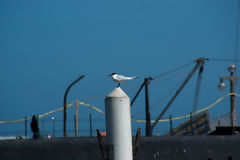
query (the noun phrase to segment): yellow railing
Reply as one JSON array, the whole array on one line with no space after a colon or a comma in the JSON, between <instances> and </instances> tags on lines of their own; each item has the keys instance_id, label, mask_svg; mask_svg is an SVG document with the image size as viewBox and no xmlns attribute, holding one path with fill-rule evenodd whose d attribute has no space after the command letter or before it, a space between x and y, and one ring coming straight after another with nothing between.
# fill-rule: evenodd
<instances>
[{"instance_id":1,"label":"yellow railing","mask_svg":"<svg viewBox=\"0 0 240 160\"><path fill-rule=\"evenodd\" d=\"M213 107L218 103L224 99L225 98L229 96L234 95L238 97L240 97L240 95L236 93L230 93L228 94L223 96L210 105L204 108L193 113L191 114L194 115L200 113L209 109ZM105 114L105 112L104 112L98 108L91 105L85 103L78 100L74 103L68 104L67 107L68 108L72 106L77 103L79 104L90 108L93 109L102 114ZM17 120L9 121L0 121L0 124L9 123L15 123L22 122L26 120L30 120L31 118L32 117L28 117L26 118ZM41 118L54 113L59 111L63 110L63 107L56 109L40 115L37 117ZM188 114L184 116L181 116L177 117L171 119L173 120L177 120L186 118L190 117L190 114ZM143 120L132 120L133 122L137 122L144 123L147 121ZM157 122L166 122L171 120L169 119L162 119ZM156 122L153 120L151 120L151 122Z\"/></svg>"}]
</instances>

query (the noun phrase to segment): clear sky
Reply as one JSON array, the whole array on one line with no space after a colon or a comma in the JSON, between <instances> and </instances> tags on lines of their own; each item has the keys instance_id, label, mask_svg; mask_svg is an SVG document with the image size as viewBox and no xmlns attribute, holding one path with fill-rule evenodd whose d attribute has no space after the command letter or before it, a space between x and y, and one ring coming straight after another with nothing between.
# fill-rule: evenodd
<instances>
[{"instance_id":1,"label":"clear sky","mask_svg":"<svg viewBox=\"0 0 240 160\"><path fill-rule=\"evenodd\" d=\"M63 96L68 85L80 75L85 74L85 78L75 85L70 91L68 97L68 103L80 100L104 110L104 97L113 90L116 85L107 75L113 72L130 76L137 76L141 78L122 84L122 88L132 99L146 76L156 76L182 65L192 62L199 57L229 59L239 58L240 45L236 53L236 38L240 37L237 33L238 0L120 0L91 0L87 1L69 0L0 0L0 69L1 76L0 83L0 121L19 119L36 114L42 114L63 106ZM193 64L181 70L173 73L167 77L160 78L152 82L149 89L150 95L150 104L152 120L156 118L194 66ZM229 83L226 81L227 89L222 92L217 89L219 77L229 75L227 68L232 62L210 61L206 62L200 93L198 109L206 107L214 102L219 98L229 92ZM197 75L196 73L176 100L166 114L165 119L171 114L175 117L187 114L192 111L193 99L196 85ZM88 129L88 122L84 120L92 113L94 121L94 128L105 128L104 116L95 111L82 106L79 110L79 115L83 120L80 125L80 129ZM144 119L144 95L142 92L132 109L133 119ZM211 119L229 112L229 97L210 110ZM0 125L0 136L8 130L22 130L12 124ZM60 121L64 118L62 111L51 115ZM156 131L166 131L169 127L159 124ZM74 107L68 110L68 118L73 119ZM59 121L58 129L62 131L62 125ZM135 128L144 124L132 124ZM240 109L238 103L237 108L239 117ZM239 82L236 87L238 93L239 87Z\"/></svg>"}]
</instances>

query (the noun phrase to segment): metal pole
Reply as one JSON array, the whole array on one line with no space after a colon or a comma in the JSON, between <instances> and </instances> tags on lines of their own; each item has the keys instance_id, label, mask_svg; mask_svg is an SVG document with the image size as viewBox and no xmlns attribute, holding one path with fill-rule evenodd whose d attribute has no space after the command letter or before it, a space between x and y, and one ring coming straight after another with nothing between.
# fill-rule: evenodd
<instances>
[{"instance_id":1,"label":"metal pole","mask_svg":"<svg viewBox=\"0 0 240 160\"><path fill-rule=\"evenodd\" d=\"M172 120L172 115L170 115L170 134L172 137L173 133Z\"/></svg>"},{"instance_id":2,"label":"metal pole","mask_svg":"<svg viewBox=\"0 0 240 160\"><path fill-rule=\"evenodd\" d=\"M27 139L27 117L25 117L25 139Z\"/></svg>"},{"instance_id":3,"label":"metal pole","mask_svg":"<svg viewBox=\"0 0 240 160\"><path fill-rule=\"evenodd\" d=\"M234 126L237 126L237 122L236 105L236 101L235 97L237 96L234 95L235 91L235 84L238 79L240 79L240 76L235 76L235 74L234 74L236 69L235 65L230 65L228 68L228 69L230 72L230 76L222 77L220 79L219 89L221 89L225 87L225 83L224 85L223 80L229 80L230 82L230 93L231 91L232 95L230 95L230 118L231 122L232 132L234 132Z\"/></svg>"},{"instance_id":4,"label":"metal pole","mask_svg":"<svg viewBox=\"0 0 240 160\"><path fill-rule=\"evenodd\" d=\"M75 136L77 136L77 132L76 127L77 129L76 124L76 115L74 115L74 124L75 132Z\"/></svg>"},{"instance_id":5,"label":"metal pole","mask_svg":"<svg viewBox=\"0 0 240 160\"><path fill-rule=\"evenodd\" d=\"M89 121L90 125L90 137L92 137L92 114L90 112L89 116L89 120L90 122Z\"/></svg>"},{"instance_id":6,"label":"metal pole","mask_svg":"<svg viewBox=\"0 0 240 160\"><path fill-rule=\"evenodd\" d=\"M42 138L44 138L44 117L42 120Z\"/></svg>"},{"instance_id":7,"label":"metal pole","mask_svg":"<svg viewBox=\"0 0 240 160\"><path fill-rule=\"evenodd\" d=\"M137 153L140 141L141 128L138 128L137 131L136 136L135 143L133 151L133 160L137 160Z\"/></svg>"},{"instance_id":8,"label":"metal pole","mask_svg":"<svg viewBox=\"0 0 240 160\"><path fill-rule=\"evenodd\" d=\"M200 91L200 87L202 79L203 72L204 68L204 62L203 62L199 69L198 77L197 81L197 85L196 86L194 100L193 105L192 112L195 113L197 108L198 103L198 99Z\"/></svg>"},{"instance_id":9,"label":"metal pole","mask_svg":"<svg viewBox=\"0 0 240 160\"><path fill-rule=\"evenodd\" d=\"M190 135L192 136L193 135L193 131L192 120L192 112L190 112Z\"/></svg>"},{"instance_id":10,"label":"metal pole","mask_svg":"<svg viewBox=\"0 0 240 160\"><path fill-rule=\"evenodd\" d=\"M235 95L231 95L230 98L231 107L231 111L230 111L233 121L233 126L234 126L238 125L236 124L237 120L236 115L236 104ZM234 78L230 78L230 91L231 93L235 93L235 80ZM234 76L232 71L231 73L231 77L232 77Z\"/></svg>"},{"instance_id":11,"label":"metal pole","mask_svg":"<svg viewBox=\"0 0 240 160\"><path fill-rule=\"evenodd\" d=\"M236 126L236 108L235 103L236 105L235 99L235 95L231 95L230 98L231 109L230 112L231 124L232 136L234 133L234 126ZM233 77L234 77L234 72L231 72L230 85L230 91L231 93L235 93L235 81Z\"/></svg>"},{"instance_id":12,"label":"metal pole","mask_svg":"<svg viewBox=\"0 0 240 160\"><path fill-rule=\"evenodd\" d=\"M139 94L144 86L145 86L145 80L140 87L136 94L131 102L131 108L136 99Z\"/></svg>"},{"instance_id":13,"label":"metal pole","mask_svg":"<svg viewBox=\"0 0 240 160\"><path fill-rule=\"evenodd\" d=\"M163 110L153 124L151 129L153 130L156 125L158 122L162 117L167 110L173 102L177 96L178 96L181 91L185 86L190 79L199 67L204 61L204 58L200 59L199 59L198 63L195 66L192 71L191 71L186 79L180 87L176 92L174 96L171 99Z\"/></svg>"},{"instance_id":14,"label":"metal pole","mask_svg":"<svg viewBox=\"0 0 240 160\"><path fill-rule=\"evenodd\" d=\"M76 101L76 110L75 123L75 135L77 138L78 134L78 101Z\"/></svg>"},{"instance_id":15,"label":"metal pole","mask_svg":"<svg viewBox=\"0 0 240 160\"><path fill-rule=\"evenodd\" d=\"M149 97L148 86L150 82L149 78L145 78L145 104L146 120L146 129L145 127L146 135L147 137L151 137L152 136L151 125L150 109L149 104Z\"/></svg>"},{"instance_id":16,"label":"metal pole","mask_svg":"<svg viewBox=\"0 0 240 160\"><path fill-rule=\"evenodd\" d=\"M97 135L100 149L101 151L103 160L109 160L107 153L107 150L103 142L103 140L99 129L95 130L97 131Z\"/></svg>"},{"instance_id":17,"label":"metal pole","mask_svg":"<svg viewBox=\"0 0 240 160\"><path fill-rule=\"evenodd\" d=\"M53 123L53 138L55 138L55 119L56 118L52 117Z\"/></svg>"},{"instance_id":18,"label":"metal pole","mask_svg":"<svg viewBox=\"0 0 240 160\"><path fill-rule=\"evenodd\" d=\"M230 112L230 116L231 126L231 133L233 136L234 132L234 117L233 119L234 116L232 112Z\"/></svg>"},{"instance_id":19,"label":"metal pole","mask_svg":"<svg viewBox=\"0 0 240 160\"><path fill-rule=\"evenodd\" d=\"M68 136L67 135L66 128L67 114L67 96L70 89L70 88L80 80L83 78L84 78L85 75L83 75L81 76L70 84L65 92L64 97L64 125L63 127L64 137Z\"/></svg>"}]
</instances>

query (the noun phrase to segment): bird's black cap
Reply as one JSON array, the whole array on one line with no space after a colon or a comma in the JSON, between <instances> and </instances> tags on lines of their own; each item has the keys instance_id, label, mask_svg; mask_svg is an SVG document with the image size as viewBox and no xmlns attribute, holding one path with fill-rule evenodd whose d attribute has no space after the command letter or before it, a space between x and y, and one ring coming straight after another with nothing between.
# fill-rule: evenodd
<instances>
[{"instance_id":1,"label":"bird's black cap","mask_svg":"<svg viewBox=\"0 0 240 160\"><path fill-rule=\"evenodd\" d=\"M112 73L107 76L110 76L115 75L117 73Z\"/></svg>"}]
</instances>

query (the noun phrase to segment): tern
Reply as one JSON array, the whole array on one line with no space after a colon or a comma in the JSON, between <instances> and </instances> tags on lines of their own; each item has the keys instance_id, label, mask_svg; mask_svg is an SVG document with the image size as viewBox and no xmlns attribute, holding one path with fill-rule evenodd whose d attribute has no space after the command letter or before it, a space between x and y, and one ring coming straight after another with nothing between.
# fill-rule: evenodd
<instances>
[{"instance_id":1,"label":"tern","mask_svg":"<svg viewBox=\"0 0 240 160\"><path fill-rule=\"evenodd\" d=\"M121 83L131 80L138 78L137 76L132 77L128 77L120 75L117 74L117 73L113 73L108 76L112 76L113 81L118 83L118 86L116 87L120 87L120 83Z\"/></svg>"}]
</instances>

